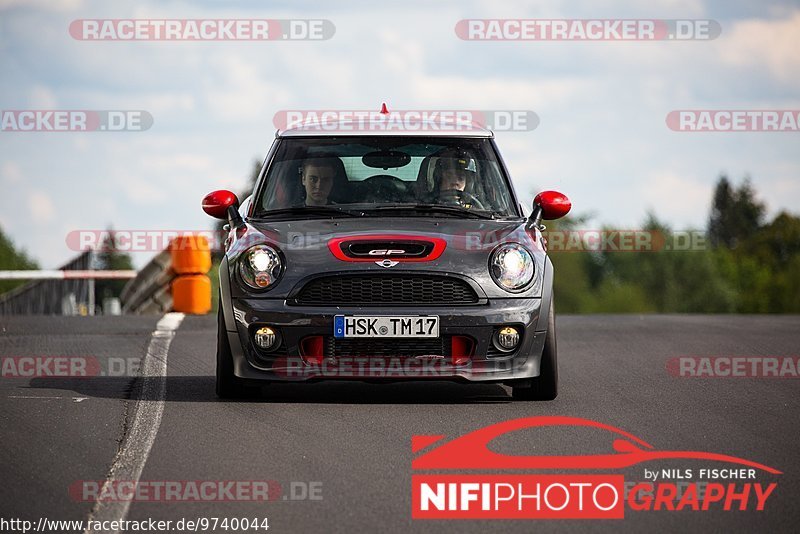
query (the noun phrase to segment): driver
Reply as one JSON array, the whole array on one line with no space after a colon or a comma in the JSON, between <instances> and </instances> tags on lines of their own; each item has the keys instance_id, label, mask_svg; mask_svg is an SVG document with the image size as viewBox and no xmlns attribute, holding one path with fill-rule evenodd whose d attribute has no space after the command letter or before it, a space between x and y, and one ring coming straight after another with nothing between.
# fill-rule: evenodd
<instances>
[{"instance_id":1,"label":"driver","mask_svg":"<svg viewBox=\"0 0 800 534\"><path fill-rule=\"evenodd\" d=\"M455 165L451 165L442 170L439 186L440 193L447 191L457 191L462 192L466 189L467 171Z\"/></svg>"},{"instance_id":2,"label":"driver","mask_svg":"<svg viewBox=\"0 0 800 534\"><path fill-rule=\"evenodd\" d=\"M300 177L305 193L305 206L322 206L334 203L328 199L333 186L334 179L338 168L337 163L333 158L327 157L321 158L313 158L305 160L300 169Z\"/></svg>"},{"instance_id":3,"label":"driver","mask_svg":"<svg viewBox=\"0 0 800 534\"><path fill-rule=\"evenodd\" d=\"M469 203L468 199L472 197L467 191L468 187L475 179L476 169L475 160L461 151L449 150L442 153L436 163L434 170L434 196L438 201L446 203L454 203L465 205Z\"/></svg>"}]
</instances>

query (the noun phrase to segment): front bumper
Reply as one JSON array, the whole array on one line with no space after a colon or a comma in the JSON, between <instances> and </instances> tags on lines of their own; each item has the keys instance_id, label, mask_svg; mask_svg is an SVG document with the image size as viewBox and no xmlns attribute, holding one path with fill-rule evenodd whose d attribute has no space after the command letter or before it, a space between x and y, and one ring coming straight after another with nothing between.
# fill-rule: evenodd
<instances>
[{"instance_id":1,"label":"front bumper","mask_svg":"<svg viewBox=\"0 0 800 534\"><path fill-rule=\"evenodd\" d=\"M291 382L327 379L378 380L431 379L438 380L501 381L538 376L546 329L548 307L542 308L542 298L489 299L488 304L471 306L446 306L389 308L381 307L323 307L290 305L283 299L251 298L234 298L220 304L228 308L224 313L227 333L232 352L235 375L241 378ZM326 358L319 364L310 364L301 357L300 341L310 336L332 336L334 315L436 315L440 317L440 336L468 336L475 341L473 355L466 363L454 365L449 358L432 358L394 357L390 354L377 357L339 355ZM502 353L491 347L491 338L496 328L508 324L522 327L523 334L518 348L510 353ZM252 330L265 324L280 331L281 343L276 351L265 353L252 344Z\"/></svg>"}]
</instances>

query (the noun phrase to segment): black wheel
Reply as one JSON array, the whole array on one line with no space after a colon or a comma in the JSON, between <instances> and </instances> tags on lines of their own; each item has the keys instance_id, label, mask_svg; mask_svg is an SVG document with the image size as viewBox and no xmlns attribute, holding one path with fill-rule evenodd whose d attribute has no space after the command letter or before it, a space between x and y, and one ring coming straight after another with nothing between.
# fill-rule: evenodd
<instances>
[{"instance_id":1,"label":"black wheel","mask_svg":"<svg viewBox=\"0 0 800 534\"><path fill-rule=\"evenodd\" d=\"M243 398L250 397L259 392L258 389L245 380L235 376L233 368L233 361L230 344L227 336L221 304L221 302L218 311L217 353L216 356L216 395L220 398Z\"/></svg>"},{"instance_id":2,"label":"black wheel","mask_svg":"<svg viewBox=\"0 0 800 534\"><path fill-rule=\"evenodd\" d=\"M536 401L554 400L557 396L558 380L557 352L555 320L553 301L551 298L548 323L540 368L540 376L527 379L523 379L512 381L513 400Z\"/></svg>"}]
</instances>

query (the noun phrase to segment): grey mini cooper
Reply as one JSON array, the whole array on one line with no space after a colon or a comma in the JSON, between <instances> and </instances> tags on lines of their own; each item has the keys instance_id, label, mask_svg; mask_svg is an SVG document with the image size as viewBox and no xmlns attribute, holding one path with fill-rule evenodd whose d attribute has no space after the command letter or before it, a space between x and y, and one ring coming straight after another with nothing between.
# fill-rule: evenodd
<instances>
[{"instance_id":1,"label":"grey mini cooper","mask_svg":"<svg viewBox=\"0 0 800 534\"><path fill-rule=\"evenodd\" d=\"M216 389L219 397L235 397L249 393L270 382L329 380L445 380L504 383L512 387L514 399L548 400L556 398L558 377L552 267L541 232L541 220L563 217L572 205L565 195L551 190L537 194L529 215L520 203L490 131L474 124L443 131L440 126L396 133L361 124L356 128L342 122L333 128L307 124L277 132L251 196L241 203L231 191L215 191L203 198L203 211L230 224L220 269Z\"/></svg>"}]
</instances>

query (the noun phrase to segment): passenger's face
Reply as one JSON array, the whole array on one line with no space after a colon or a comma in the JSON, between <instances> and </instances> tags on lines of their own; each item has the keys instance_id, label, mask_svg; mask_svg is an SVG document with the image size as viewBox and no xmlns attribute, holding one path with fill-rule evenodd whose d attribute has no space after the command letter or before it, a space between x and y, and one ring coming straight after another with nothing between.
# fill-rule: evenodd
<instances>
[{"instance_id":1,"label":"passenger's face","mask_svg":"<svg viewBox=\"0 0 800 534\"><path fill-rule=\"evenodd\" d=\"M305 166L302 178L302 183L306 192L306 204L311 205L326 205L328 202L328 197L332 187L335 170L328 166L319 166L311 164Z\"/></svg>"},{"instance_id":2,"label":"passenger's face","mask_svg":"<svg viewBox=\"0 0 800 534\"><path fill-rule=\"evenodd\" d=\"M440 190L444 191L451 190L464 191L466 184L466 175L463 170L455 169L447 169L443 171L440 186Z\"/></svg>"}]
</instances>

